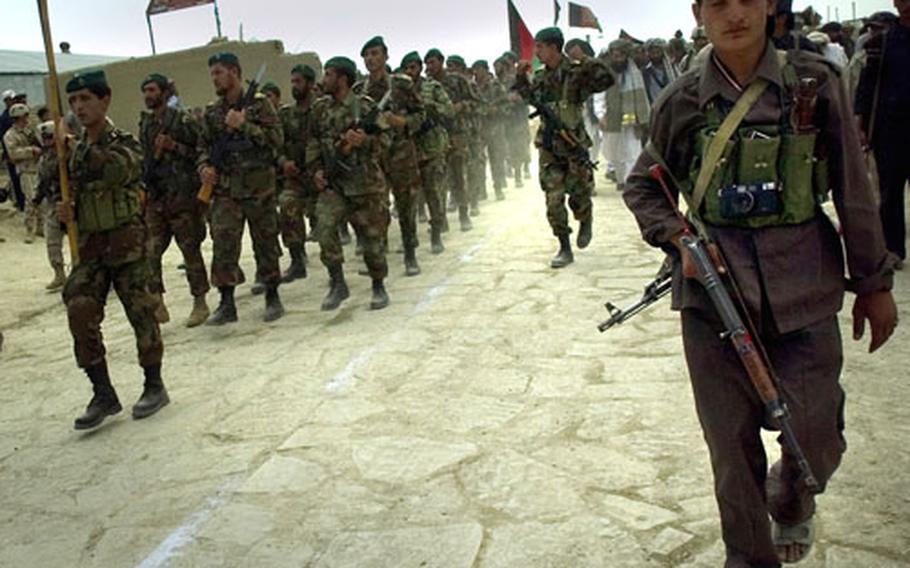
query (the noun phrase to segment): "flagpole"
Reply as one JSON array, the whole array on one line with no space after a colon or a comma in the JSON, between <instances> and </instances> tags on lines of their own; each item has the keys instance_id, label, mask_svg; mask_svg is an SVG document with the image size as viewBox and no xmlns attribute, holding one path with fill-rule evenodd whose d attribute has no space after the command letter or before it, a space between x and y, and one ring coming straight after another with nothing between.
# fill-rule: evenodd
<instances>
[{"instance_id":1,"label":"flagpole","mask_svg":"<svg viewBox=\"0 0 910 568\"><path fill-rule=\"evenodd\" d=\"M222 37L221 25L220 14L217 0L213 0L214 10L215 22L216 20L217 37L220 38Z\"/></svg>"},{"instance_id":2,"label":"flagpole","mask_svg":"<svg viewBox=\"0 0 910 568\"><path fill-rule=\"evenodd\" d=\"M156 55L156 47L154 35L153 28L150 15L147 10L146 16L151 45L153 55Z\"/></svg>"}]
</instances>

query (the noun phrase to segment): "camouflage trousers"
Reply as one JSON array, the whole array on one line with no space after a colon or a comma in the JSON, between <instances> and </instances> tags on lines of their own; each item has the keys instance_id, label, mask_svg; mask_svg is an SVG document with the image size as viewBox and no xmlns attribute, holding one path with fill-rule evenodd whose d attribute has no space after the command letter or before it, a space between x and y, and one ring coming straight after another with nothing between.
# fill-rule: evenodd
<instances>
[{"instance_id":1,"label":"camouflage trousers","mask_svg":"<svg viewBox=\"0 0 910 568\"><path fill-rule=\"evenodd\" d=\"M524 119L510 118L506 124L506 136L508 147L507 157L508 157L509 166L514 170L523 166L531 162L531 152L530 148L531 140L530 127L526 117Z\"/></svg>"},{"instance_id":2,"label":"camouflage trousers","mask_svg":"<svg viewBox=\"0 0 910 568\"><path fill-rule=\"evenodd\" d=\"M506 154L507 146L505 135L504 125L500 123L491 126L485 133L484 142L489 160L491 174L493 179L494 189L499 190L505 189L506 184Z\"/></svg>"},{"instance_id":3,"label":"camouflage trousers","mask_svg":"<svg viewBox=\"0 0 910 568\"><path fill-rule=\"evenodd\" d=\"M545 192L547 212L547 217L554 235L558 237L571 234L565 201L568 195L568 203L577 221L588 220L592 214L592 203L591 198L594 187L593 170L579 160L556 156L545 150L540 151L540 172L539 177L541 188Z\"/></svg>"},{"instance_id":4,"label":"camouflage trousers","mask_svg":"<svg viewBox=\"0 0 910 568\"><path fill-rule=\"evenodd\" d=\"M112 286L120 300L135 334L139 363L143 367L160 364L163 356L163 344L159 327L154 315L158 302L148 286L152 277L148 259L143 255L137 259L117 265L106 264L102 259L83 259L70 273L63 290L63 298L66 306L70 330L74 341L75 357L80 368L87 368L103 363L106 354L101 329L107 297Z\"/></svg>"},{"instance_id":5,"label":"camouflage trousers","mask_svg":"<svg viewBox=\"0 0 910 568\"><path fill-rule=\"evenodd\" d=\"M477 135L472 137L468 152L467 165L467 182L468 186L469 200L472 205L477 205L478 201L486 198L486 157L485 146L482 135L478 133Z\"/></svg>"},{"instance_id":6,"label":"camouflage trousers","mask_svg":"<svg viewBox=\"0 0 910 568\"><path fill-rule=\"evenodd\" d=\"M387 193L376 193L347 197L339 194L332 190L325 190L318 194L316 207L318 222L316 232L321 251L320 258L324 265L330 269L342 266L345 260L338 229L341 223L348 221L353 225L363 248L363 257L371 276L374 280L383 279L389 274L386 258L386 243L388 226L390 222L389 206Z\"/></svg>"},{"instance_id":7,"label":"camouflage trousers","mask_svg":"<svg viewBox=\"0 0 910 568\"><path fill-rule=\"evenodd\" d=\"M201 251L201 246L205 239L207 231L203 206L193 197L179 196L172 193L148 202L146 210L146 222L149 232L149 259L153 276L151 288L154 293L161 294L165 292L162 270L162 257L169 247L173 238L176 242L181 251L186 269L186 276L192 295L196 297L205 295L210 289L206 266Z\"/></svg>"},{"instance_id":8,"label":"camouflage trousers","mask_svg":"<svg viewBox=\"0 0 910 568\"><path fill-rule=\"evenodd\" d=\"M249 225L257 268L257 280L270 287L277 287L280 282L280 271L279 260L281 253L278 237L279 233L279 226L276 197L273 191L266 194L242 199L236 199L226 195L216 195L212 205L211 224L213 243L212 284L217 287L234 287L245 282L245 276L239 265L245 223Z\"/></svg>"},{"instance_id":9,"label":"camouflage trousers","mask_svg":"<svg viewBox=\"0 0 910 568\"><path fill-rule=\"evenodd\" d=\"M469 152L467 138L463 135L452 135L452 144L447 157L449 189L453 199L459 207L466 207L469 203L469 199L467 183L467 172Z\"/></svg>"},{"instance_id":10,"label":"camouflage trousers","mask_svg":"<svg viewBox=\"0 0 910 568\"><path fill-rule=\"evenodd\" d=\"M296 248L304 248L307 234L306 216L313 217L316 199L312 192L306 190L301 184L284 180L284 186L279 195L278 201L279 205L279 217L281 238L285 248L292 250Z\"/></svg>"},{"instance_id":11,"label":"camouflage trousers","mask_svg":"<svg viewBox=\"0 0 910 568\"><path fill-rule=\"evenodd\" d=\"M63 244L66 233L57 216L57 203L47 199L44 202L44 231L48 261L52 267L64 267Z\"/></svg>"},{"instance_id":12,"label":"camouflage trousers","mask_svg":"<svg viewBox=\"0 0 910 568\"><path fill-rule=\"evenodd\" d=\"M421 195L429 210L430 226L441 231L445 222L446 212L444 203L446 187L447 164L445 156L439 156L420 162L420 171L422 186Z\"/></svg>"},{"instance_id":13,"label":"camouflage trousers","mask_svg":"<svg viewBox=\"0 0 910 568\"><path fill-rule=\"evenodd\" d=\"M394 164L390 166L387 178L392 191L404 248L417 248L419 244L417 233L417 197L422 187L419 166L416 161L403 164Z\"/></svg>"},{"instance_id":14,"label":"camouflage trousers","mask_svg":"<svg viewBox=\"0 0 910 568\"><path fill-rule=\"evenodd\" d=\"M41 223L41 212L39 206L35 205L33 201L36 195L38 185L37 174L20 172L20 183L23 194L25 198L25 217L24 221L27 235L33 236L37 234L39 230L39 223Z\"/></svg>"}]
</instances>

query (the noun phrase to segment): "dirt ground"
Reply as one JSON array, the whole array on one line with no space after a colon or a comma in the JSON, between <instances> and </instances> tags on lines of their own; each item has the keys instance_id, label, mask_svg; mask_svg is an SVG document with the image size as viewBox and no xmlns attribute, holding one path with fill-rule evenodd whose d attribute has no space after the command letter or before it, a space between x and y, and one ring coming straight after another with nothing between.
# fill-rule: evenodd
<instances>
[{"instance_id":1,"label":"dirt ground","mask_svg":"<svg viewBox=\"0 0 910 568\"><path fill-rule=\"evenodd\" d=\"M288 315L274 324L261 323L262 299L238 290L239 323L225 328L182 328L191 303L175 246L166 255L167 300L174 321L163 328L166 345L164 375L173 403L143 423L130 420L128 409L142 389L133 336L113 294L104 327L112 376L127 410L90 434L73 432L72 421L90 397L89 383L74 364L71 341L59 295L44 293L51 275L41 242L27 246L8 208L0 210L0 328L5 336L0 363L0 567L468 567L722 566L723 553L707 455L698 426L681 350L678 319L664 302L627 325L601 336L596 330L606 299L623 305L636 300L662 258L641 242L633 220L613 187L599 178L594 243L562 272L547 268L556 243L549 233L538 186L509 189L506 202L486 202L472 232L447 234L447 253L431 258L427 241L419 252L424 274L406 279L400 255L391 255L390 308L368 312L369 280L356 275L357 259L346 265L353 296L334 314L318 311L328 281L315 246L309 246L311 278L281 288ZM910 567L910 423L909 326L904 324L881 354L868 356L864 345L848 341L843 379L848 395L848 452L826 495L819 499L818 539L806 567ZM910 270L897 275L896 293L903 321L910 321ZM250 246L243 267L253 274ZM391 249L401 241L393 224Z\"/></svg>"}]
</instances>

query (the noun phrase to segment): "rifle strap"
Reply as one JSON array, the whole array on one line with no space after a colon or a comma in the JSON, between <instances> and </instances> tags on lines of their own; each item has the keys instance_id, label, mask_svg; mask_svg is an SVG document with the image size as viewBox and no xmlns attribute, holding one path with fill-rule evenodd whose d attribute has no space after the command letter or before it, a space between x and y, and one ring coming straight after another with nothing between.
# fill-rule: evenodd
<instances>
[{"instance_id":1,"label":"rifle strap","mask_svg":"<svg viewBox=\"0 0 910 568\"><path fill-rule=\"evenodd\" d=\"M692 211L697 212L704 200L708 187L723 156L727 144L742 122L745 117L771 83L766 80L758 77L744 92L718 129L708 146L706 156L698 175L690 205Z\"/></svg>"}]
</instances>

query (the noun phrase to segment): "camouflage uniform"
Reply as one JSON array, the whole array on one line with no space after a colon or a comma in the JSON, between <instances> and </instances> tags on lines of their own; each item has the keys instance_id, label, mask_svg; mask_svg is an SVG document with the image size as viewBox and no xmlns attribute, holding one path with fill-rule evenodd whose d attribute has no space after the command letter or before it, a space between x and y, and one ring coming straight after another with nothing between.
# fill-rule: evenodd
<instances>
[{"instance_id":1,"label":"camouflage uniform","mask_svg":"<svg viewBox=\"0 0 910 568\"><path fill-rule=\"evenodd\" d=\"M62 198L59 179L59 162L55 147L46 147L39 161L38 168L38 183L35 201L38 206L45 201L44 230L48 261L55 270L62 270L64 265L63 248L63 242L65 234L57 215L57 204Z\"/></svg>"},{"instance_id":2,"label":"camouflage uniform","mask_svg":"<svg viewBox=\"0 0 910 568\"><path fill-rule=\"evenodd\" d=\"M312 106L316 99L315 94L311 92L305 101L283 106L279 112L284 134L284 144L278 160L280 192L279 196L281 236L285 247L291 250L304 250L307 230L305 216L309 215L312 219L315 213L316 193L312 183L312 173L305 170L306 158L306 148L312 115ZM284 164L289 161L293 161L301 171L301 176L294 178L288 178L283 175Z\"/></svg>"},{"instance_id":3,"label":"camouflage uniform","mask_svg":"<svg viewBox=\"0 0 910 568\"><path fill-rule=\"evenodd\" d=\"M148 195L146 220L149 230L149 257L154 276L151 286L153 292L161 295L165 291L160 260L174 238L183 255L187 280L194 298L204 296L210 289L205 263L201 251L201 245L207 235L203 206L196 198L199 187L196 165L201 132L201 126L188 112L166 106L160 117L151 111L142 112L139 125L140 141L143 151L143 175ZM164 151L156 160L155 139L160 133L171 137L178 144L173 151Z\"/></svg>"},{"instance_id":4,"label":"camouflage uniform","mask_svg":"<svg viewBox=\"0 0 910 568\"><path fill-rule=\"evenodd\" d=\"M522 168L531 162L530 146L531 141L528 105L524 100L508 101L505 122L505 134L507 142L507 162L510 173L514 176L517 184L522 184ZM502 82L509 92L513 91L517 77L513 69L507 72Z\"/></svg>"},{"instance_id":5,"label":"camouflage uniform","mask_svg":"<svg viewBox=\"0 0 910 568\"><path fill-rule=\"evenodd\" d=\"M328 186L317 198L317 236L320 244L322 262L331 271L340 269L344 262L344 255L337 228L343 219L349 219L361 239L365 263L374 282L387 277L386 246L387 229L390 219L387 187L380 163L390 147L389 134L382 132L369 136L364 144L345 157L340 150L342 136L374 108L376 103L369 97L350 92L344 100L338 101L330 95L319 98L313 109L312 132L307 144L306 156L308 171L324 171Z\"/></svg>"},{"instance_id":6,"label":"camouflage uniform","mask_svg":"<svg viewBox=\"0 0 910 568\"><path fill-rule=\"evenodd\" d=\"M33 151L34 147L41 148L41 143L31 125L21 129L14 126L7 131L3 138L9 158L15 166L19 176L21 188L25 199L25 224L27 235L27 240L31 240L39 231L40 211L33 201L36 195L37 186L38 160Z\"/></svg>"},{"instance_id":7,"label":"camouflage uniform","mask_svg":"<svg viewBox=\"0 0 910 568\"><path fill-rule=\"evenodd\" d=\"M80 368L89 369L105 363L105 351L101 330L105 303L111 286L116 291L135 334L140 364L144 367L161 366L163 347L159 326L153 315L158 303L149 287L153 275L148 261L147 229L141 213L141 148L135 138L109 123L96 143L88 141L83 133L69 159L69 170L73 185L79 234L79 264L70 273L63 291L71 333L74 339L76 360Z\"/></svg>"},{"instance_id":8,"label":"camouflage uniform","mask_svg":"<svg viewBox=\"0 0 910 568\"><path fill-rule=\"evenodd\" d=\"M420 170L424 198L429 210L431 229L437 234L443 230L446 216L445 205L445 194L447 186L447 156L449 148L449 139L446 127L454 118L454 111L451 100L442 84L430 78L421 78L416 87L419 91L426 110L427 120L421 127L416 137L419 154Z\"/></svg>"},{"instance_id":9,"label":"camouflage uniform","mask_svg":"<svg viewBox=\"0 0 910 568\"><path fill-rule=\"evenodd\" d=\"M538 70L531 81L523 74L517 78L515 88L526 100L535 100L551 107L585 148L590 148L591 142L584 127L583 116L584 103L593 93L603 91L613 83L613 77L604 61L592 57L582 62L572 62L565 56L555 69L543 68ZM592 209L591 196L594 186L593 172L590 166L572 155L565 142L557 136L547 136L546 125L542 124L537 133L535 143L540 153L540 184L546 195L547 216L555 237L568 236L571 232L564 200L568 194L570 206L577 220L584 222L590 220Z\"/></svg>"},{"instance_id":10,"label":"camouflage uniform","mask_svg":"<svg viewBox=\"0 0 910 568\"><path fill-rule=\"evenodd\" d=\"M484 106L482 117L483 130L482 149L485 148L490 162L490 168L497 197L501 199L502 189L506 186L505 175L505 151L506 147L505 132L505 118L509 105L505 89L497 79L492 77L484 84L477 83L477 89Z\"/></svg>"},{"instance_id":11,"label":"camouflage uniform","mask_svg":"<svg viewBox=\"0 0 910 568\"><path fill-rule=\"evenodd\" d=\"M246 280L239 264L245 220L249 224L257 267L257 281L261 281L269 288L277 288L281 278L279 262L281 252L278 240L279 226L277 209L275 161L283 143L283 133L277 112L264 95L258 94L250 107L246 108L246 121L230 139L223 170L218 171L219 182L215 190L211 214L213 246L212 283L219 288L235 287ZM211 165L212 155L216 142L227 133L225 118L231 107L223 97L207 106L204 113L200 165Z\"/></svg>"},{"instance_id":12,"label":"camouflage uniform","mask_svg":"<svg viewBox=\"0 0 910 568\"><path fill-rule=\"evenodd\" d=\"M473 126L471 114L479 102L476 93L470 83L463 76L443 71L436 79L443 85L453 105L461 104L460 110L455 111L455 115L449 126L450 149L448 155L448 171L450 188L453 198L460 210L466 210L469 204L469 195L467 185L467 172L469 156L470 138Z\"/></svg>"}]
</instances>

